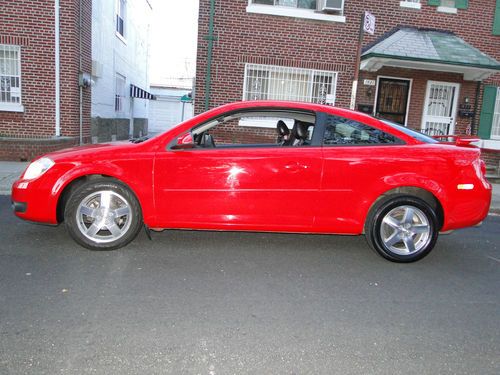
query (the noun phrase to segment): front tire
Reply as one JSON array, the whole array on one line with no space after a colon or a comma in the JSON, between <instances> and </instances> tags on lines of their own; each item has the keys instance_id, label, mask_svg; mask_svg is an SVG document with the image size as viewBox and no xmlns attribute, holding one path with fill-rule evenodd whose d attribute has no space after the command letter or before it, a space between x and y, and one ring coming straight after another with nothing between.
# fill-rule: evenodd
<instances>
[{"instance_id":1,"label":"front tire","mask_svg":"<svg viewBox=\"0 0 500 375\"><path fill-rule=\"evenodd\" d=\"M105 178L91 180L80 186L70 195L64 211L65 225L69 233L76 242L85 247L92 250L112 250L125 246L136 237L142 225L142 215L139 203L133 193L125 186L117 181Z\"/></svg>"},{"instance_id":2,"label":"front tire","mask_svg":"<svg viewBox=\"0 0 500 375\"><path fill-rule=\"evenodd\" d=\"M375 206L368 218L365 229L366 238L371 247L384 258L396 262L405 263L417 261L428 255L435 245L438 235L438 222L436 214L430 205L421 199L411 196L400 195L384 199Z\"/></svg>"}]
</instances>

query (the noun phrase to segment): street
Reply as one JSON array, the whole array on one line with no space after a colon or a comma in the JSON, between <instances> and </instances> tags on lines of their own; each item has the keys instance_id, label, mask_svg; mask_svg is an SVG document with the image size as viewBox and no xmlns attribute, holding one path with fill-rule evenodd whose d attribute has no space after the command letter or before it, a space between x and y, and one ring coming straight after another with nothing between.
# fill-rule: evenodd
<instances>
[{"instance_id":1,"label":"street","mask_svg":"<svg viewBox=\"0 0 500 375\"><path fill-rule=\"evenodd\" d=\"M66 232L64 226L50 227L22 222L11 213L9 196L0 196L0 374L366 374L500 374L500 216L489 216L480 228L471 228L441 236L435 249L428 257L414 264L397 264L386 261L370 250L363 237L250 233L231 233L176 231L153 233L151 242L143 232L126 248L110 252L92 252L78 246Z\"/></svg>"}]
</instances>

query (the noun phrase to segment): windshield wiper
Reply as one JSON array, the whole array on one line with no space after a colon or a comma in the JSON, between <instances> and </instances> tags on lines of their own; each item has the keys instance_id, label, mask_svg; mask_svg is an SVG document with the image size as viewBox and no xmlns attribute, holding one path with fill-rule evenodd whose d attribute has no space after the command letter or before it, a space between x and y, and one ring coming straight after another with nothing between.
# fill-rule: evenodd
<instances>
[{"instance_id":1,"label":"windshield wiper","mask_svg":"<svg viewBox=\"0 0 500 375\"><path fill-rule=\"evenodd\" d=\"M149 136L144 136L142 137L129 139L130 142L135 143L140 143L145 141L149 139Z\"/></svg>"}]
</instances>

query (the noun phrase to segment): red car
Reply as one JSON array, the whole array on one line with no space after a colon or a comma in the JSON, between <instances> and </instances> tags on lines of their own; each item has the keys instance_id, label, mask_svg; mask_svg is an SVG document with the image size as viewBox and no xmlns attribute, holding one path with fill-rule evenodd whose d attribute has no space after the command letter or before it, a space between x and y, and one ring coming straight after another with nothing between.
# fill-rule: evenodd
<instances>
[{"instance_id":1,"label":"red car","mask_svg":"<svg viewBox=\"0 0 500 375\"><path fill-rule=\"evenodd\" d=\"M491 186L485 178L485 165L480 159L480 149L467 145L471 140L458 140L453 144L446 144L404 127L348 110L315 104L274 101L248 101L226 105L201 114L154 138L78 147L48 154L32 162L12 190L13 209L18 217L26 220L57 225L64 221L69 233L80 244L92 250L110 250L124 246L134 239L143 225L153 230L172 228L365 235L370 245L384 258L398 262L416 261L429 253L435 245L439 233L479 224L487 214L491 198Z\"/></svg>"}]
</instances>

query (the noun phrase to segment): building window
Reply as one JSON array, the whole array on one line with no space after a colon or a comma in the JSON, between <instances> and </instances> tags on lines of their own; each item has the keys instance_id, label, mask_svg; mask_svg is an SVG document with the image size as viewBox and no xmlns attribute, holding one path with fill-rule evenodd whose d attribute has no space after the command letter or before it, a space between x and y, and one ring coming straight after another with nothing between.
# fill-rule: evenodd
<instances>
[{"instance_id":1,"label":"building window","mask_svg":"<svg viewBox=\"0 0 500 375\"><path fill-rule=\"evenodd\" d=\"M115 79L115 111L118 112L123 112L124 110L124 106L126 91L126 78L122 75L117 73Z\"/></svg>"},{"instance_id":2,"label":"building window","mask_svg":"<svg viewBox=\"0 0 500 375\"><path fill-rule=\"evenodd\" d=\"M492 127L491 132L491 139L500 139L500 87L497 88L497 89L495 105L493 115Z\"/></svg>"},{"instance_id":3,"label":"building window","mask_svg":"<svg viewBox=\"0 0 500 375\"><path fill-rule=\"evenodd\" d=\"M456 14L457 13L457 9L467 9L468 7L468 0L427 0L427 4L431 6L437 6L437 11L439 12Z\"/></svg>"},{"instance_id":4,"label":"building window","mask_svg":"<svg viewBox=\"0 0 500 375\"><path fill-rule=\"evenodd\" d=\"M268 65L246 64L245 69L244 89L243 100L279 100L300 101L334 105L337 79L337 72L322 71L298 68L284 67Z\"/></svg>"},{"instance_id":5,"label":"building window","mask_svg":"<svg viewBox=\"0 0 500 375\"><path fill-rule=\"evenodd\" d=\"M252 3L257 4L261 4L279 6L284 6L296 8L315 9L313 10L317 9L317 1L315 0L253 0Z\"/></svg>"},{"instance_id":6,"label":"building window","mask_svg":"<svg viewBox=\"0 0 500 375\"><path fill-rule=\"evenodd\" d=\"M421 4L420 0L402 0L404 1L400 1L400 6L403 7L415 9L421 9Z\"/></svg>"},{"instance_id":7,"label":"building window","mask_svg":"<svg viewBox=\"0 0 500 375\"><path fill-rule=\"evenodd\" d=\"M126 1L124 0L116 0L116 31L118 35L124 38L125 36L125 19L126 5Z\"/></svg>"},{"instance_id":8,"label":"building window","mask_svg":"<svg viewBox=\"0 0 500 375\"><path fill-rule=\"evenodd\" d=\"M23 109L21 102L21 71L20 50L20 46L12 45L4 45L0 44L0 110L11 111L22 111Z\"/></svg>"},{"instance_id":9,"label":"building window","mask_svg":"<svg viewBox=\"0 0 500 375\"><path fill-rule=\"evenodd\" d=\"M249 0L247 8L247 13L254 13L301 18L335 22L345 22L345 17L343 16L344 0Z\"/></svg>"},{"instance_id":10,"label":"building window","mask_svg":"<svg viewBox=\"0 0 500 375\"><path fill-rule=\"evenodd\" d=\"M493 35L500 35L500 0L497 0L495 10L493 22L493 29L492 31Z\"/></svg>"}]
</instances>

